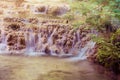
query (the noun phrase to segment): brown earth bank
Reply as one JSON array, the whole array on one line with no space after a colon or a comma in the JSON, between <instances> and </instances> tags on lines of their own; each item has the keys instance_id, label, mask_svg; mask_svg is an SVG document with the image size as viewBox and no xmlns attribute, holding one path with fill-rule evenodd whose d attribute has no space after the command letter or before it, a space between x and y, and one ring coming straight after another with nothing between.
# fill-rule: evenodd
<instances>
[{"instance_id":1,"label":"brown earth bank","mask_svg":"<svg viewBox=\"0 0 120 80\"><path fill-rule=\"evenodd\" d=\"M103 74L104 70L103 68L99 67L96 65L88 61L84 60L85 61L72 62L68 60L65 58L46 57L32 57L14 56L2 56L1 54L0 59L0 80L117 80L115 76L113 75L107 76Z\"/></svg>"}]
</instances>

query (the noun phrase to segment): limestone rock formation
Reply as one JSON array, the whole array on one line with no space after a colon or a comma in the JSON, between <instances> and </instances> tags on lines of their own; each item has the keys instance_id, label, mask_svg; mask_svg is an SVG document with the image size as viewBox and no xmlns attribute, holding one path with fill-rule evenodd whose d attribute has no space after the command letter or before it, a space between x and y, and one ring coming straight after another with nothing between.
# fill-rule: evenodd
<instances>
[{"instance_id":1,"label":"limestone rock formation","mask_svg":"<svg viewBox=\"0 0 120 80\"><path fill-rule=\"evenodd\" d=\"M43 5L39 4L41 5L36 5L34 6L34 10L32 10L39 14L46 14L55 16L62 15L66 13L70 10L70 8L67 4L59 5L54 5L42 4Z\"/></svg>"},{"instance_id":2,"label":"limestone rock formation","mask_svg":"<svg viewBox=\"0 0 120 80\"><path fill-rule=\"evenodd\" d=\"M92 50L94 46L94 43L91 41L89 33L91 33L91 30L85 30L84 27L75 29L70 25L68 20L61 19L55 18L49 18L50 15L50 17L55 16L60 17L70 11L70 6L66 3L61 3L61 1L59 0L47 0L44 4L44 0L34 0L35 3L34 4L29 1L33 1L31 0L20 0L16 5L16 6L14 5L15 1L19 1L18 0L3 0L5 1L1 1L0 6L0 18L1 16L0 23L0 52L2 53L13 54L32 55L41 55L62 56L74 56L79 55L83 57L83 56L87 56L85 55L90 52L92 53ZM6 5L6 1L8 2L9 1L9 3L10 4ZM40 17L41 15L46 17ZM1 17L2 14L3 15L3 14L5 15ZM51 1L53 2L51 3L50 1Z\"/></svg>"},{"instance_id":3,"label":"limestone rock formation","mask_svg":"<svg viewBox=\"0 0 120 80\"><path fill-rule=\"evenodd\" d=\"M6 46L6 50L13 51L19 50L20 52L23 51L23 53L26 52L32 52L43 53L44 51L44 54L58 56L71 54L72 55L77 55L82 48L84 48L88 41L90 41L90 36L87 34L90 33L90 30L86 30L79 28L75 29L71 27L72 26L66 23L63 24L61 23L65 21L48 19L42 21L42 19L36 18L30 18L26 19L20 18L14 18L16 17L10 18L8 17L3 19L4 23L1 28L0 31L1 31L0 36L1 43L0 44L5 44ZM28 26L28 22L30 24L32 24ZM37 25L38 24L39 22L39 25ZM32 25L33 24L35 24L35 25ZM27 20L27 23L26 22ZM10 23L11 22L13 23Z\"/></svg>"}]
</instances>

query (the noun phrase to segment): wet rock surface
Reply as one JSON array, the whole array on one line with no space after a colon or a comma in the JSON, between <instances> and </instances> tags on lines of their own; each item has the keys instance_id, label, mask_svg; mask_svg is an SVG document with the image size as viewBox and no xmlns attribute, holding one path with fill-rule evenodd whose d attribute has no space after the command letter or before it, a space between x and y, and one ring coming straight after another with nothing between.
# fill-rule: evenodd
<instances>
[{"instance_id":1,"label":"wet rock surface","mask_svg":"<svg viewBox=\"0 0 120 80\"><path fill-rule=\"evenodd\" d=\"M14 54L18 54L21 53L25 55L33 55L31 56L46 55L57 56L61 57L66 56L75 56L82 52L81 57L84 56L86 56L87 51L88 52L92 53L91 50L94 47L87 47L87 45L94 45L94 44L91 40L89 35L87 35L91 33L91 30L87 30L80 28L75 29L70 25L68 20L61 19L60 16L65 14L70 11L70 6L66 3L64 3L59 0L52 0L52 2L51 4L51 0L47 0L44 4L44 0L34 0L34 4L29 1L25 0L21 0L19 5L18 6L17 0L16 1L12 0L9 1L5 0L6 1L1 1L0 6L2 11L4 12L0 14L3 15L0 20L0 53ZM60 17L58 18L53 18L45 17L47 16L51 15L57 17ZM39 14L43 16L44 16L44 17L36 16L39 15ZM8 4L10 5L5 5Z\"/></svg>"},{"instance_id":2,"label":"wet rock surface","mask_svg":"<svg viewBox=\"0 0 120 80\"><path fill-rule=\"evenodd\" d=\"M1 25L1 30L0 28L1 33L1 43L4 43L2 42L3 40L7 41L5 43L8 49L6 50L22 50L27 51L32 50L34 52L45 52L47 54L55 55L66 54L72 53L70 54L75 55L79 53L75 50L79 50L84 47L85 47L85 45L89 40L90 42L90 36L87 35L91 33L90 30L84 30L80 28L76 29L72 28L71 25L67 24L67 23L62 24L61 22L66 22L64 21L55 19L57 20L55 20L49 19L41 21L39 19L35 18L26 19L14 18L10 18L8 17L3 19L3 25ZM36 25L32 25L33 23L34 21ZM24 22L27 21L28 21L28 23ZM12 22L16 21L15 22L15 23ZM37 24L38 22L39 24L39 25ZM23 21L24 20L26 21Z\"/></svg>"},{"instance_id":3,"label":"wet rock surface","mask_svg":"<svg viewBox=\"0 0 120 80\"><path fill-rule=\"evenodd\" d=\"M38 18L30 18L26 19L22 18L18 18L12 17L14 18L7 17L3 19L3 23L0 30L1 34L0 33L1 37L0 38L1 44L5 44L6 46L6 50L13 51L18 50L23 51L37 52L38 53L32 55L36 55L39 53L44 52L45 54L57 56L66 55L77 55L82 48L84 48L88 41L89 43L90 39L90 36L88 35L92 32L90 30L86 30L83 28L79 28L75 29L69 24L64 20L56 19L44 19L42 20Z\"/></svg>"}]
</instances>

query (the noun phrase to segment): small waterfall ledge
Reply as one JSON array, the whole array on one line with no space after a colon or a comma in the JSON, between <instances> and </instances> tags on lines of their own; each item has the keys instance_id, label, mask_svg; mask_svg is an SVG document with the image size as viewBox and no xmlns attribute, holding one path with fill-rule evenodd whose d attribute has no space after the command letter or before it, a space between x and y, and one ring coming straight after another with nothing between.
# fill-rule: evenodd
<instances>
[{"instance_id":1,"label":"small waterfall ledge","mask_svg":"<svg viewBox=\"0 0 120 80\"><path fill-rule=\"evenodd\" d=\"M62 57L75 56L75 57L70 58L74 60L82 59L86 59L90 54L94 53L94 50L95 42L91 41L90 35L92 34L92 31L88 29L83 29L83 27L77 28L78 29L71 28L73 27L66 22L68 21L57 19L44 19L32 18L28 19L18 18L12 18L8 17L1 20L0 31L0 54L9 54L22 55L37 56L46 55Z\"/></svg>"}]
</instances>

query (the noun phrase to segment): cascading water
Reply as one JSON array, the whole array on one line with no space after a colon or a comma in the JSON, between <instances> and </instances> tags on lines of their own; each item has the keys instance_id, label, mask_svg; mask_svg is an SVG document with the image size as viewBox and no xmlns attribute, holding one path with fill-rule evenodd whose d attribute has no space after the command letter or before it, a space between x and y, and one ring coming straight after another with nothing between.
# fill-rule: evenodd
<instances>
[{"instance_id":1,"label":"cascading water","mask_svg":"<svg viewBox=\"0 0 120 80\"><path fill-rule=\"evenodd\" d=\"M21 20L22 24L9 24L2 26L0 30L1 30L0 39L1 37L0 48L0 52L4 54L4 52L7 52L9 54L17 54L21 53L24 55L36 56L43 55L47 55L63 57L70 56L75 56L70 58L71 60L75 60L84 59L89 55L86 54L92 53L94 53L90 51L94 48L95 44L95 42L92 42L88 36L91 32L90 30L82 30L79 28L75 30L68 25L68 24L66 25L57 23L57 24L52 21L51 22L53 23L48 23L50 22L50 18L49 20L47 20L42 23L42 21L41 20L41 25L31 27L27 27L27 23L28 24L31 22L27 22L26 25L22 25L26 23L22 21L24 20ZM9 18L14 21L14 20L17 21L17 19L15 19ZM40 23L39 20L38 23Z\"/></svg>"},{"instance_id":2,"label":"cascading water","mask_svg":"<svg viewBox=\"0 0 120 80\"><path fill-rule=\"evenodd\" d=\"M69 60L74 61L83 60L87 58L88 56L89 58L90 52L92 54L93 53L92 49L93 49L96 43L92 41L88 41L84 48L82 48L79 50L79 54L75 57L70 58Z\"/></svg>"},{"instance_id":3,"label":"cascading water","mask_svg":"<svg viewBox=\"0 0 120 80\"><path fill-rule=\"evenodd\" d=\"M45 52L44 54L45 50L42 43L42 37L40 32L38 35L38 41L36 47L37 53L38 51L37 55L45 55Z\"/></svg>"},{"instance_id":4,"label":"cascading water","mask_svg":"<svg viewBox=\"0 0 120 80\"><path fill-rule=\"evenodd\" d=\"M58 28L54 29L54 30L50 36L49 38L48 36L48 45L51 46L53 45L53 36L57 29ZM56 55L56 54L53 50L52 52L52 48L50 46L50 51L51 55Z\"/></svg>"},{"instance_id":5,"label":"cascading water","mask_svg":"<svg viewBox=\"0 0 120 80\"><path fill-rule=\"evenodd\" d=\"M7 35L6 37L3 25L3 20L1 20L0 27L0 34L1 32L0 39L0 54L5 53L8 51L7 44Z\"/></svg>"},{"instance_id":6,"label":"cascading water","mask_svg":"<svg viewBox=\"0 0 120 80\"><path fill-rule=\"evenodd\" d=\"M0 53L5 53L3 52L7 51L7 36L5 36L4 30L1 29L1 38L0 49Z\"/></svg>"}]
</instances>

